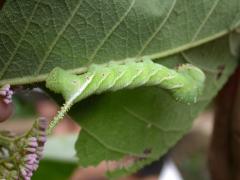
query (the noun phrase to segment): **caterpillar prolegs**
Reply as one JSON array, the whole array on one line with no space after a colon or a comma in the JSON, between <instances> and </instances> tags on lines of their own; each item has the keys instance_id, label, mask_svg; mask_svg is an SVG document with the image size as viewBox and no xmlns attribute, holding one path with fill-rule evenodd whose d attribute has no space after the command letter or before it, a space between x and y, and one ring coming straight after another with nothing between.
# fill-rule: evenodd
<instances>
[{"instance_id":1,"label":"caterpillar prolegs","mask_svg":"<svg viewBox=\"0 0 240 180\"><path fill-rule=\"evenodd\" d=\"M60 68L56 68L52 71L47 79L46 86L51 90L62 94L67 102L74 94L79 91L80 87L88 80L90 81L74 101L74 103L79 101L93 94L99 94L106 91L116 91L122 89L131 89L142 86L158 86L169 91L177 101L189 104L197 102L197 100L201 93L204 85L205 77L204 73L198 68L189 64L181 65L175 70L153 62L153 61L147 59L140 62L134 62L130 61L123 64L119 64L115 62L112 62L106 65L91 65L86 73L79 75L72 74Z\"/></svg>"}]
</instances>

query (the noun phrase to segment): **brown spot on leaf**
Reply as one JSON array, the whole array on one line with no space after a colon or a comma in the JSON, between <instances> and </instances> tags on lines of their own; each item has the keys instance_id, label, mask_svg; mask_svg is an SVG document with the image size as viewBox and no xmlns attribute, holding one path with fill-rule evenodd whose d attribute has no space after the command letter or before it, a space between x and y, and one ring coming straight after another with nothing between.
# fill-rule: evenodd
<instances>
[{"instance_id":1,"label":"brown spot on leaf","mask_svg":"<svg viewBox=\"0 0 240 180\"><path fill-rule=\"evenodd\" d=\"M219 80L222 76L225 69L225 65L219 65L217 68L218 73L217 74L217 80Z\"/></svg>"},{"instance_id":2,"label":"brown spot on leaf","mask_svg":"<svg viewBox=\"0 0 240 180\"><path fill-rule=\"evenodd\" d=\"M144 155L149 155L152 151L152 149L148 148L144 150Z\"/></svg>"}]
</instances>

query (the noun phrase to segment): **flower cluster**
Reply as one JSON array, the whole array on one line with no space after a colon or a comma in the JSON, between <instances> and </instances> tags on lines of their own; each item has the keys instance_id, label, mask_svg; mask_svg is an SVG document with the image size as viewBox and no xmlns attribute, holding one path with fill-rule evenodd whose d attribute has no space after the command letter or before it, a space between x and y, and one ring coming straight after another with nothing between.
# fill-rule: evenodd
<instances>
[{"instance_id":1,"label":"flower cluster","mask_svg":"<svg viewBox=\"0 0 240 180\"><path fill-rule=\"evenodd\" d=\"M48 126L48 122L46 118L40 118L34 123L33 127L27 134L27 135L13 141L8 147L1 148L1 143L0 146L0 151L4 149L5 148L4 157L5 159L9 159L10 160L3 162L5 163L0 164L0 178L7 179L26 180L30 180L33 174L37 169L40 161L43 155L44 146L47 139L47 135L46 131ZM10 157L15 157L13 158L8 158Z\"/></svg>"},{"instance_id":2,"label":"flower cluster","mask_svg":"<svg viewBox=\"0 0 240 180\"><path fill-rule=\"evenodd\" d=\"M47 139L46 136L46 132L48 125L48 121L44 118L40 118L38 122L38 128L34 127L32 134L36 134L38 136L33 136L28 138L26 141L26 145L24 149L24 155L23 159L24 159L23 163L20 167L21 176L25 179L23 180L30 180L33 174L33 172L37 170L39 163L39 162L42 157L43 153L44 145Z\"/></svg>"},{"instance_id":3,"label":"flower cluster","mask_svg":"<svg viewBox=\"0 0 240 180\"><path fill-rule=\"evenodd\" d=\"M14 165L13 163L9 161L5 161L5 162L3 161L0 165L0 179L8 179L19 180L18 177L18 173L16 169L15 170ZM8 158L11 153L8 148L4 147L4 144L3 147L1 143L0 148L0 159L2 160Z\"/></svg>"},{"instance_id":4,"label":"flower cluster","mask_svg":"<svg viewBox=\"0 0 240 180\"><path fill-rule=\"evenodd\" d=\"M4 103L9 104L12 102L12 98L13 92L10 88L10 85L6 84L8 85L6 85L1 88L0 89L0 98L2 98L4 102Z\"/></svg>"}]
</instances>

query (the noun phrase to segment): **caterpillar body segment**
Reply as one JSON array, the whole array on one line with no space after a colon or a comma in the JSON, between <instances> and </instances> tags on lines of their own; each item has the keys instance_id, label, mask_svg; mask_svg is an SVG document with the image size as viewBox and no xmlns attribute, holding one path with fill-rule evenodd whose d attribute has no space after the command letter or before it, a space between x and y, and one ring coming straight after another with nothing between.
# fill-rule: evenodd
<instances>
[{"instance_id":1,"label":"caterpillar body segment","mask_svg":"<svg viewBox=\"0 0 240 180\"><path fill-rule=\"evenodd\" d=\"M88 78L93 76L92 80L82 93L78 97L75 101L75 103L93 94L99 94L106 91L116 91L122 89L130 89L142 86L158 86L170 92L177 101L183 102L188 104L197 102L197 98L198 99L202 91L204 86L205 76L203 72L198 68L192 65L188 64L180 66L176 70L168 68L162 65L155 63L150 60L144 60L141 62L128 62L125 64L119 64L112 62L107 65L92 65L88 70L88 72L81 75L74 75L64 70L59 68L55 68L50 74L47 80L46 86L57 93L61 93L64 97L66 101L79 89Z\"/></svg>"}]
</instances>

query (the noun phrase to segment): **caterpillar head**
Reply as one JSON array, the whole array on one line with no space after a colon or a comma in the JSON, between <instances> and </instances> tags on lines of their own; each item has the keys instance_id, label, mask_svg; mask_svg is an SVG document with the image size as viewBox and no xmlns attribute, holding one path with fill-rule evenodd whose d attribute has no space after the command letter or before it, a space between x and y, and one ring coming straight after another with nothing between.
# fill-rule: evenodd
<instances>
[{"instance_id":1,"label":"caterpillar head","mask_svg":"<svg viewBox=\"0 0 240 180\"><path fill-rule=\"evenodd\" d=\"M203 90L206 77L203 71L202 71L198 68L190 64L184 64L184 65L179 66L177 71L184 76L185 79L184 84L185 88L183 89L179 89L179 91L183 91L178 94L181 94L180 101L184 99L186 99L187 103L189 104L192 102L196 103ZM182 98L183 97L185 98Z\"/></svg>"},{"instance_id":2,"label":"caterpillar head","mask_svg":"<svg viewBox=\"0 0 240 180\"><path fill-rule=\"evenodd\" d=\"M190 77L197 82L201 83L201 84L205 81L206 77L203 71L202 71L198 68L197 67L190 64L183 64L185 65L181 65L178 69L178 73L179 72L186 75Z\"/></svg>"},{"instance_id":3,"label":"caterpillar head","mask_svg":"<svg viewBox=\"0 0 240 180\"><path fill-rule=\"evenodd\" d=\"M71 92L74 90L71 88L78 88L80 84L78 86L79 81L77 77L77 76L74 75L58 67L55 67L50 73L46 81L46 87L50 89L56 93L63 93L64 98L67 99L73 94Z\"/></svg>"}]
</instances>

